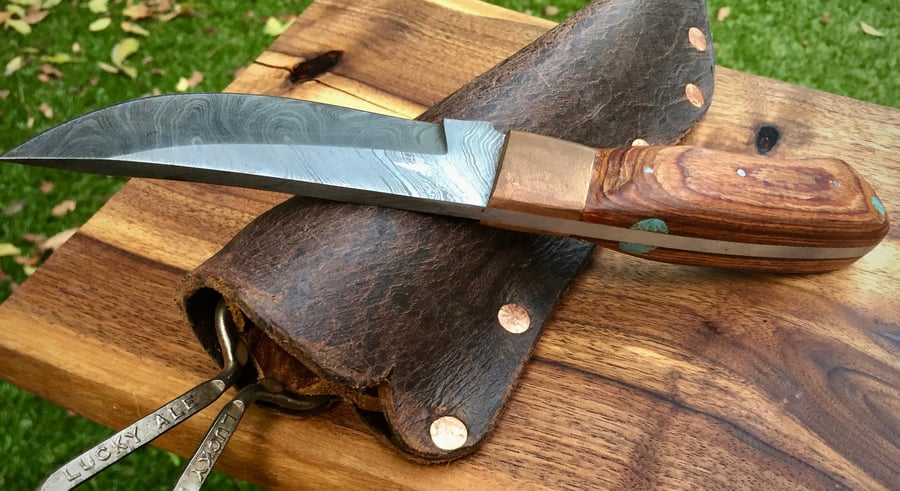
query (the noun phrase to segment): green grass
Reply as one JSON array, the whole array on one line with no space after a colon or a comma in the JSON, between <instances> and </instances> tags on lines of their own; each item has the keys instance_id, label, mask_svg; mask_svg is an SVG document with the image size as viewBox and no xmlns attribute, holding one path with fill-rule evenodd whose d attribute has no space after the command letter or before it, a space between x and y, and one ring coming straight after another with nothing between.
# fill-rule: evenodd
<instances>
[{"instance_id":1,"label":"green grass","mask_svg":"<svg viewBox=\"0 0 900 491\"><path fill-rule=\"evenodd\" d=\"M772 1L734 2L716 0L709 3L713 18L720 7L731 5L731 14L722 22L712 19L711 25L717 50L717 64L879 104L900 108L900 39L900 4L890 0L847 2L836 0L822 0L803 2ZM874 37L863 33L859 22L865 22L881 31L885 37ZM823 16L829 19L823 23Z\"/></svg>"},{"instance_id":2,"label":"green grass","mask_svg":"<svg viewBox=\"0 0 900 491\"><path fill-rule=\"evenodd\" d=\"M195 15L164 22L150 20L139 23L152 33L141 41L140 50L126 61L139 70L137 80L100 71L97 61L110 62L110 50L124 36L117 26L122 19L121 6L111 5L113 25L103 32L88 32L88 25L99 16L88 11L88 3L64 1L26 37L10 30L0 31L0 67L20 53L32 58L62 52L68 54L76 41L83 49L74 63L59 66L65 78L47 84L37 81L39 62L33 61L9 77L0 77L0 90L11 91L0 103L0 153L44 129L89 110L154 91L173 92L179 77L189 77L196 69L206 76L195 90L220 91L232 79L236 70L250 63L274 39L261 31L264 17L300 12L308 0L211 1L192 4ZM895 0L780 2L713 0L709 3L718 64L885 105L900 107L900 9ZM5 383L0 384L0 489L32 489L54 467L112 432L78 417ZM0 214L13 203L24 202L23 209L11 216L0 216L0 243L13 243L31 252L21 234L36 233L48 236L83 223L121 184L122 180L6 165L0 167ZM99 476L86 487L94 489L163 489L170 486L183 464L180 458L153 448L142 451ZM576 0L557 1L497 0L500 5L542 16L550 4L560 10L549 18L560 21L584 3ZM0 279L0 302L8 296L13 284L25 281L25 270L11 258L0 258L0 267L11 279ZM77 201L77 210L56 219L51 215L51 207L68 198ZM250 489L247 485L218 474L209 489ZM884 32L884 37L872 37L861 32L860 20ZM722 22L715 20L716 11L729 4L732 13ZM55 113L48 119L38 109L45 102ZM46 194L39 189L42 182L54 182L54 188ZM827 24L822 22L824 12L830 12Z\"/></svg>"}]
</instances>

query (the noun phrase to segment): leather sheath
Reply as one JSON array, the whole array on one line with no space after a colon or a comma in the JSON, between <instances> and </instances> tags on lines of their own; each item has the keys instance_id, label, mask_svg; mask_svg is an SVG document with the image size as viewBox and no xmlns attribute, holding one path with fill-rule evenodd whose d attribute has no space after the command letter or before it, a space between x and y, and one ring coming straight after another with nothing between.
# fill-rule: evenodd
<instances>
[{"instance_id":1,"label":"leather sheath","mask_svg":"<svg viewBox=\"0 0 900 491\"><path fill-rule=\"evenodd\" d=\"M223 295L239 319L241 334L250 347L257 377L276 378L295 394L330 394L350 404L379 437L418 462L443 462L469 454L481 445L495 425L558 299L589 257L593 246L570 238L548 237L490 228L471 221L375 207L333 203L295 197L254 220L222 250L184 278L178 295L196 334L208 352L222 362L211 319L217 300ZM714 57L704 0L601 0L593 3L424 113L419 119L437 122L444 118L488 120L502 131L514 128L600 147L629 145L638 137L652 144L675 143L705 112L712 97ZM461 447L439 449L431 435L432 422L448 416L462 422L466 431ZM497 313L506 304L517 304L527 311L531 328L517 335L502 328ZM690 28L698 28L707 42L702 50L689 37ZM686 86L693 83L702 95L700 103L686 97Z\"/></svg>"}]
</instances>

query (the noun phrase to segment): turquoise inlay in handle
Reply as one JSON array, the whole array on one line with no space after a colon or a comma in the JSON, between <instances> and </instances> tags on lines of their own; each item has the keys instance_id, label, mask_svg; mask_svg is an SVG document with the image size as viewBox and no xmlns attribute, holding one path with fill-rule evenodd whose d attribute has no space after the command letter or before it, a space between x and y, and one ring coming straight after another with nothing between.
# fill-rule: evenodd
<instances>
[{"instance_id":1,"label":"turquoise inlay in handle","mask_svg":"<svg viewBox=\"0 0 900 491\"><path fill-rule=\"evenodd\" d=\"M871 198L872 203L876 209L882 216L886 215L886 212L884 207L882 203L878 197L873 195Z\"/></svg>"},{"instance_id":2,"label":"turquoise inlay in handle","mask_svg":"<svg viewBox=\"0 0 900 491\"><path fill-rule=\"evenodd\" d=\"M630 227L631 229L657 233L668 234L669 230L667 224L663 220L655 218L649 218L638 221ZM635 254L646 254L656 249L656 247L642 244L624 242L620 242L619 247L624 252Z\"/></svg>"}]
</instances>

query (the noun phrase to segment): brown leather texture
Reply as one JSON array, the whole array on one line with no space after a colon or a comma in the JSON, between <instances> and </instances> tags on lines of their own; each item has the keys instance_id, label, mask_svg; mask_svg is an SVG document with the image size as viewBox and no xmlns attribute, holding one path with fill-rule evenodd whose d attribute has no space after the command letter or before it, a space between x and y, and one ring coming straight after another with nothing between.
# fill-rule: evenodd
<instances>
[{"instance_id":1,"label":"brown leather texture","mask_svg":"<svg viewBox=\"0 0 900 491\"><path fill-rule=\"evenodd\" d=\"M250 224L218 254L196 270L185 285L192 299L188 306L193 318L206 316L212 300L208 293L190 294L210 286L242 310L254 325L276 342L268 345L251 339L252 351L267 376L285 363L271 364L278 347L316 375L312 378L301 367L280 380L300 394L336 393L353 403L369 423L406 452L426 461L436 454L446 459L469 452L490 430L541 330L537 327L544 323L563 287L584 262L580 242L541 239L524 233L503 232L493 235L489 252L485 252L481 228L461 219L444 219L437 227L415 214L376 207L354 207L353 213L376 225L361 232L358 222L346 220L347 208L298 197L274 208ZM448 414L465 422L471 444L455 453L442 452L431 443L430 422ZM526 309L536 327L513 335L500 326L496 316L501 306L515 302Z\"/></svg>"},{"instance_id":2,"label":"brown leather texture","mask_svg":"<svg viewBox=\"0 0 900 491\"><path fill-rule=\"evenodd\" d=\"M187 276L180 289L184 307L199 338L211 355L218 358L218 346L208 320L220 294L248 317L242 334L251 347L258 374L280 379L291 391L302 394L333 394L350 403L377 434L416 461L443 462L472 453L488 438L556 303L589 256L593 246L573 239L540 236L489 228L470 221L386 209L294 198L257 218L216 255ZM639 137L653 143L675 142L703 114L711 98L714 64L711 39L705 52L688 43L688 28L698 27L710 38L704 1L597 1L419 117L433 122L446 118L489 120L502 130L512 128L564 138L593 146L624 145ZM464 444L453 450L441 450L431 438L431 422L448 415L463 421L468 433ZM498 310L510 302L522 306L530 316L530 328L520 335L507 332L498 322ZM686 83L697 84L706 100L698 108L684 97Z\"/></svg>"},{"instance_id":3,"label":"brown leather texture","mask_svg":"<svg viewBox=\"0 0 900 491\"><path fill-rule=\"evenodd\" d=\"M651 144L673 144L683 137L708 108L713 95L715 58L705 2L694 0L597 0L523 49L446 98L421 115L419 119L435 121L445 118L483 120L491 121L499 131L516 129L564 139L595 147L629 146L637 137ZM688 83L698 87L703 102L698 108L685 97ZM704 39L705 49L701 51L690 42L691 27L698 28Z\"/></svg>"}]
</instances>

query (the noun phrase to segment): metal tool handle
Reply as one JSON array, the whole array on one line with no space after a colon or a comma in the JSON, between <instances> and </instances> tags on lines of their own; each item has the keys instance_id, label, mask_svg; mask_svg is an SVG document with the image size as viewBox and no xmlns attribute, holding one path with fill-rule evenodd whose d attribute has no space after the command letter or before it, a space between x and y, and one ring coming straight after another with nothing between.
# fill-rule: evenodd
<instances>
[{"instance_id":1,"label":"metal tool handle","mask_svg":"<svg viewBox=\"0 0 900 491\"><path fill-rule=\"evenodd\" d=\"M273 403L298 415L316 412L333 400L330 396L299 396L283 393L281 384L273 380L264 379L242 389L235 398L225 405L216 417L212 425L172 489L180 491L195 491L199 490L213 469L217 461L237 428L249 406L257 399Z\"/></svg>"},{"instance_id":2,"label":"metal tool handle","mask_svg":"<svg viewBox=\"0 0 900 491\"><path fill-rule=\"evenodd\" d=\"M233 385L242 368L238 347L234 340L230 316L224 302L220 302L216 309L215 316L217 332L222 349L224 364L222 371L214 377L200 384L74 458L50 474L39 486L39 491L50 491L69 490L82 483L189 418L219 398L223 392Z\"/></svg>"},{"instance_id":3,"label":"metal tool handle","mask_svg":"<svg viewBox=\"0 0 900 491\"><path fill-rule=\"evenodd\" d=\"M185 468L175 485L173 489L182 491L199 490L211 472L221 454L240 422L247 408L264 390L258 383L243 388L234 399L227 403L217 416L209 430Z\"/></svg>"},{"instance_id":4,"label":"metal tool handle","mask_svg":"<svg viewBox=\"0 0 900 491\"><path fill-rule=\"evenodd\" d=\"M69 490L84 482L182 422L214 401L231 385L230 374L226 374L202 383L86 451L50 474L40 486L39 490Z\"/></svg>"}]
</instances>

